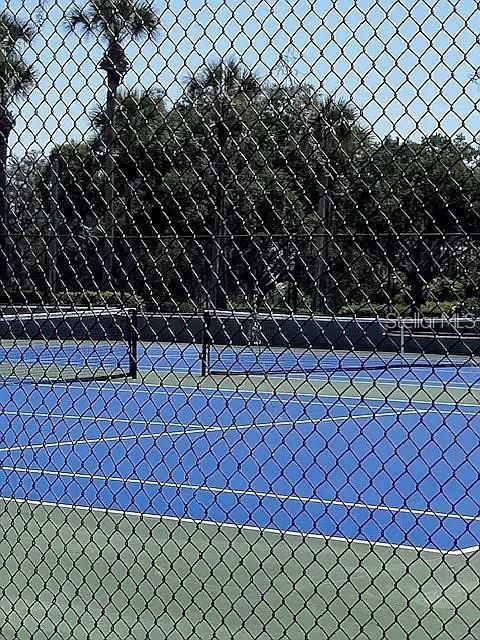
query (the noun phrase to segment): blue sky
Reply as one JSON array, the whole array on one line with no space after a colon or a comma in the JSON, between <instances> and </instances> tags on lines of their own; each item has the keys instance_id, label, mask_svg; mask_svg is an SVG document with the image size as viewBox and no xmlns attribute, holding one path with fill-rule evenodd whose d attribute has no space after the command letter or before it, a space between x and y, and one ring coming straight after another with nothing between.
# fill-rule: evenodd
<instances>
[{"instance_id":1,"label":"blue sky","mask_svg":"<svg viewBox=\"0 0 480 640\"><path fill-rule=\"evenodd\" d=\"M178 95L187 76L197 70L204 61L234 53L263 76L278 75L278 61L287 58L297 78L305 80L329 93L349 99L379 137L390 133L405 139L439 131L452 136L462 132L468 139L479 139L479 107L480 86L471 80L480 64L480 45L476 42L480 29L480 10L474 0L355 0L245 0L155 0L154 5L162 19L163 31L157 43L129 44L127 51L133 63L124 84L131 88L156 86L164 88L172 101ZM103 76L95 69L103 50L94 39L82 40L75 34L67 34L61 25L63 17L72 4L69 0L44 0L46 16L42 23L37 16L38 0L7 0L8 9L20 15L31 15L40 30L26 56L39 71L39 83L21 107L12 141L14 153L20 155L31 149L47 150L50 144L85 137L89 128L88 110L105 99Z\"/></svg>"}]
</instances>

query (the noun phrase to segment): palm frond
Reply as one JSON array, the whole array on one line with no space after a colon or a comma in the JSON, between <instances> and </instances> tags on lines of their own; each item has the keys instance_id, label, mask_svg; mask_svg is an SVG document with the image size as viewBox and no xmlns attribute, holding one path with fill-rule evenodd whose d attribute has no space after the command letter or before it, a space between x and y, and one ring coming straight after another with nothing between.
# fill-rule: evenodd
<instances>
[{"instance_id":1,"label":"palm frond","mask_svg":"<svg viewBox=\"0 0 480 640\"><path fill-rule=\"evenodd\" d=\"M10 48L15 48L18 43L29 44L36 34L36 29L30 22L20 19L6 11L3 11L0 15L0 40L5 41L10 44Z\"/></svg>"},{"instance_id":2,"label":"palm frond","mask_svg":"<svg viewBox=\"0 0 480 640\"><path fill-rule=\"evenodd\" d=\"M134 3L133 14L130 20L130 30L134 40L147 35L151 38L156 38L159 34L161 27L160 19L152 9L148 3L144 2Z\"/></svg>"},{"instance_id":3,"label":"palm frond","mask_svg":"<svg viewBox=\"0 0 480 640\"><path fill-rule=\"evenodd\" d=\"M159 18L146 1L137 2L130 0L91 0L83 10L75 7L67 16L65 21L68 29L73 30L78 29L84 33L94 33L110 42L115 41L119 42L128 36L138 39L146 36L156 37L160 27L160 22Z\"/></svg>"},{"instance_id":4,"label":"palm frond","mask_svg":"<svg viewBox=\"0 0 480 640\"><path fill-rule=\"evenodd\" d=\"M76 6L68 12L65 18L64 23L67 31L74 31L79 30L86 34L92 33L94 29L91 21L91 17L88 13L83 11L78 7Z\"/></svg>"},{"instance_id":5,"label":"palm frond","mask_svg":"<svg viewBox=\"0 0 480 640\"><path fill-rule=\"evenodd\" d=\"M246 68L239 60L230 55L226 60L220 59L206 64L203 69L187 79L186 84L187 95L193 99L199 98L210 90L215 93L221 92L232 98L242 95L252 97L260 91L261 85L261 80L258 75Z\"/></svg>"},{"instance_id":6,"label":"palm frond","mask_svg":"<svg viewBox=\"0 0 480 640\"><path fill-rule=\"evenodd\" d=\"M17 54L11 54L2 66L0 86L0 101L3 107L7 107L9 103L14 101L19 98L27 97L30 91L37 80L38 76L32 65L26 64Z\"/></svg>"}]
</instances>

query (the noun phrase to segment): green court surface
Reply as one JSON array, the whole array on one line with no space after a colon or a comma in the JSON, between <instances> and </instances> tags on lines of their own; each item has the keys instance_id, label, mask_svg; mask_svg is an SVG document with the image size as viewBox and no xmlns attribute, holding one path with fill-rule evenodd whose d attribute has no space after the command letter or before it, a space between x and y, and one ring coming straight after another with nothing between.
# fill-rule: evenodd
<instances>
[{"instance_id":1,"label":"green court surface","mask_svg":"<svg viewBox=\"0 0 480 640\"><path fill-rule=\"evenodd\" d=\"M222 389L247 393L301 395L317 397L348 397L423 402L434 402L471 404L480 405L480 386L476 386L442 384L428 385L423 382L411 383L374 381L370 382L360 382L354 379L339 381L303 378L252 376L247 377L209 376L202 378L193 375L177 373L166 374L148 373L142 379L143 384L158 385L174 388L179 386L185 389L201 389L218 390L220 394Z\"/></svg>"},{"instance_id":2,"label":"green court surface","mask_svg":"<svg viewBox=\"0 0 480 640\"><path fill-rule=\"evenodd\" d=\"M334 541L308 540L299 537L190 523L160 520L10 502L3 504L0 522L2 532L0 582L1 637L7 640L85 638L93 640L134 638L138 640L167 637L290 639L315 638L422 639L427 637L476 638L480 630L478 611L480 603L479 556L448 556Z\"/></svg>"}]
</instances>

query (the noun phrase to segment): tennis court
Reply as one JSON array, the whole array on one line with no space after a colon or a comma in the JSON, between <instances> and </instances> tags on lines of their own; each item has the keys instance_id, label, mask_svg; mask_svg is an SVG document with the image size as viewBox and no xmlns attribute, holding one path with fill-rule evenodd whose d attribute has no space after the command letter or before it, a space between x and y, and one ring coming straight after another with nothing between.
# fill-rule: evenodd
<instances>
[{"instance_id":1,"label":"tennis court","mask_svg":"<svg viewBox=\"0 0 480 640\"><path fill-rule=\"evenodd\" d=\"M2 490L3 498L109 510L282 532L291 534L414 548L446 553L471 552L479 547L480 457L480 419L478 406L457 404L284 394L274 396L258 393L163 388L94 383L64 386L22 385L2 389Z\"/></svg>"},{"instance_id":2,"label":"tennis court","mask_svg":"<svg viewBox=\"0 0 480 640\"><path fill-rule=\"evenodd\" d=\"M93 637L107 636L148 638L160 627L167 634L205 638L255 635L261 618L266 638L304 638L314 623L331 636L343 631L352 637L361 623L366 632L396 638L396 625L435 636L440 625L449 624L451 603L462 608L463 619L476 624L476 599L452 588L451 572L461 573L467 585L476 581L480 532L479 504L480 420L476 386L465 383L463 373L476 374L475 366L456 369L455 384L441 382L449 368L342 371L270 376L202 375L200 345L138 343L138 380L89 380L42 382L44 372L54 364L53 375L69 375L88 364L86 374L98 375L97 348L108 371L129 373L130 350L121 339L66 344L57 358L45 357L39 342L9 353L12 362L1 371L30 372L30 380L8 376L0 390L1 465L2 507L0 523L3 532L0 606L7 638L29 637L39 630L50 638L88 633ZM456 626L449 635L461 639L463 626ZM416 377L430 373L432 384ZM367 604L358 609L359 592Z\"/></svg>"}]
</instances>

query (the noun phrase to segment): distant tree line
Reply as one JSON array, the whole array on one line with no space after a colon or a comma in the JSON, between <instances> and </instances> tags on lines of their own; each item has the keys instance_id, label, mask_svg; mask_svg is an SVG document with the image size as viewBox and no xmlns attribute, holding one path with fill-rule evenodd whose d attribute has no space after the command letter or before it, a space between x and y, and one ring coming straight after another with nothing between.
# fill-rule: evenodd
<instances>
[{"instance_id":1,"label":"distant tree line","mask_svg":"<svg viewBox=\"0 0 480 640\"><path fill-rule=\"evenodd\" d=\"M171 105L159 90L129 91L119 88L128 62L122 45L126 36L155 37L158 23L154 13L143 13L133 22L128 11L113 17L99 1L66 17L69 26L96 33L106 43L101 68L107 75L107 105L89 112L93 130L87 141L70 140L43 156L28 154L7 163L6 151L12 121L5 87L6 65L22 60L16 46L0 62L0 160L5 172L0 173L1 252L8 260L8 276L2 263L5 294L14 300L76 302L104 291L104 298L127 301L167 311L230 307L333 314L412 313L480 313L479 148L463 139L437 134L415 140L377 139L354 105L321 92L306 83L262 78L234 58L214 61L186 80L183 94ZM34 70L23 65L24 91L31 85ZM16 45L31 37L27 25L21 25L24 35Z\"/></svg>"}]
</instances>

